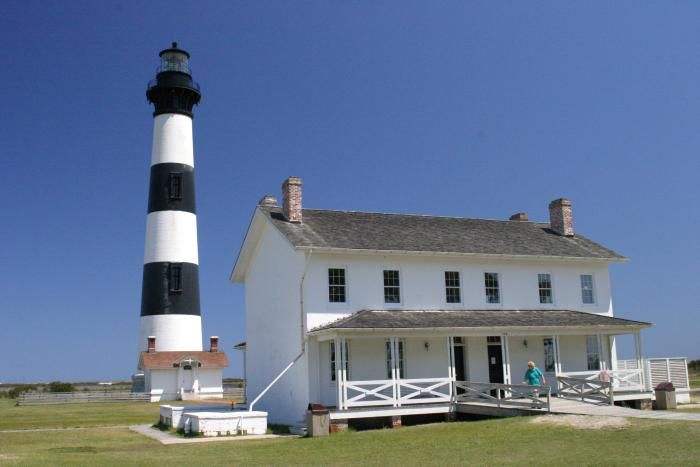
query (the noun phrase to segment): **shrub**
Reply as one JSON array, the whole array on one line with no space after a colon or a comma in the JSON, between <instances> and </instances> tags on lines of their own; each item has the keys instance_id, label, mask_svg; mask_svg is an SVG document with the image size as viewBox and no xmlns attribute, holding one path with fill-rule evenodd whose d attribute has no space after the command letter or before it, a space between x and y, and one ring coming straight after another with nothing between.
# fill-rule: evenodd
<instances>
[{"instance_id":1,"label":"shrub","mask_svg":"<svg viewBox=\"0 0 700 467\"><path fill-rule=\"evenodd\" d=\"M16 386L15 386L7 392L8 397L13 398L17 398L21 393L34 391L37 389L36 386L28 384L21 384Z\"/></svg>"},{"instance_id":2,"label":"shrub","mask_svg":"<svg viewBox=\"0 0 700 467\"><path fill-rule=\"evenodd\" d=\"M48 384L50 385L48 386L49 392L73 392L75 389L72 383L66 382L55 381Z\"/></svg>"},{"instance_id":3,"label":"shrub","mask_svg":"<svg viewBox=\"0 0 700 467\"><path fill-rule=\"evenodd\" d=\"M700 360L692 360L688 362L688 368L689 370L700 371Z\"/></svg>"}]
</instances>

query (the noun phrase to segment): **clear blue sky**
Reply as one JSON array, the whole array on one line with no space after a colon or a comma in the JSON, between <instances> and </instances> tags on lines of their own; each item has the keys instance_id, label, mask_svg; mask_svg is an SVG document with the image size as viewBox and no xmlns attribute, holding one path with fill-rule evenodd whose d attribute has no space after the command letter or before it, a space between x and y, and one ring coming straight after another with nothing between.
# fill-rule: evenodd
<instances>
[{"instance_id":1,"label":"clear blue sky","mask_svg":"<svg viewBox=\"0 0 700 467\"><path fill-rule=\"evenodd\" d=\"M175 39L192 54L193 73L204 93L195 120L201 294L205 336L219 334L226 349L245 338L243 288L227 280L256 202L264 192L276 193L286 175L300 175L304 181L304 203L307 207L498 218L523 210L536 220L547 220L547 202L562 195L573 200L576 230L633 259L630 263L611 267L616 315L657 323L642 335L647 355L700 357L699 344L700 108L700 5L696 2L310 2L78 2L42 2L4 1L0 18L1 96L0 153L4 170L0 190L4 215L0 228L0 348L4 357L0 381L128 378L135 368L153 112L145 100L146 82L154 76L158 52ZM232 377L242 373L240 354L230 349Z\"/></svg>"}]
</instances>

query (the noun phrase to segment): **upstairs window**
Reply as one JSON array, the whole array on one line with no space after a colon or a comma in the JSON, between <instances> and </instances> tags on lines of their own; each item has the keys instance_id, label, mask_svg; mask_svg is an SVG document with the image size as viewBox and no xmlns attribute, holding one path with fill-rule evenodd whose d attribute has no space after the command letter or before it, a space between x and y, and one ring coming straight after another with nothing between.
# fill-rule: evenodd
<instances>
[{"instance_id":1,"label":"upstairs window","mask_svg":"<svg viewBox=\"0 0 700 467\"><path fill-rule=\"evenodd\" d=\"M597 336L586 336L587 362L587 367L589 371L595 371L600 370L600 341Z\"/></svg>"},{"instance_id":2,"label":"upstairs window","mask_svg":"<svg viewBox=\"0 0 700 467\"><path fill-rule=\"evenodd\" d=\"M384 302L388 304L397 304L401 302L400 297L400 285L399 270L383 270L384 294Z\"/></svg>"},{"instance_id":3,"label":"upstairs window","mask_svg":"<svg viewBox=\"0 0 700 467\"><path fill-rule=\"evenodd\" d=\"M346 278L345 269L339 268L328 268L328 297L330 303L346 303Z\"/></svg>"},{"instance_id":4,"label":"upstairs window","mask_svg":"<svg viewBox=\"0 0 700 467\"><path fill-rule=\"evenodd\" d=\"M449 303L461 303L461 292L460 275L458 271L445 271L445 280L446 302Z\"/></svg>"},{"instance_id":5,"label":"upstairs window","mask_svg":"<svg viewBox=\"0 0 700 467\"><path fill-rule=\"evenodd\" d=\"M182 265L178 263L170 263L168 269L168 293L178 293L182 292Z\"/></svg>"},{"instance_id":6,"label":"upstairs window","mask_svg":"<svg viewBox=\"0 0 700 467\"><path fill-rule=\"evenodd\" d=\"M403 378L405 374L404 367L404 351L403 340L398 340L398 355L396 355L397 361L397 367L398 371L397 378ZM391 348L391 342L386 340L385 344L386 356L386 360L387 378L390 379L392 378L392 371Z\"/></svg>"},{"instance_id":7,"label":"upstairs window","mask_svg":"<svg viewBox=\"0 0 700 467\"><path fill-rule=\"evenodd\" d=\"M552 285L551 278L550 274L546 273L538 273L539 299L540 304L549 304L553 303L552 294Z\"/></svg>"},{"instance_id":8,"label":"upstairs window","mask_svg":"<svg viewBox=\"0 0 700 467\"><path fill-rule=\"evenodd\" d=\"M168 192L170 200L182 200L182 173L177 172L169 173L169 181Z\"/></svg>"},{"instance_id":9,"label":"upstairs window","mask_svg":"<svg viewBox=\"0 0 700 467\"><path fill-rule=\"evenodd\" d=\"M500 303L499 277L498 273L488 272L484 273L485 283L485 289L486 299L487 303Z\"/></svg>"},{"instance_id":10,"label":"upstairs window","mask_svg":"<svg viewBox=\"0 0 700 467\"><path fill-rule=\"evenodd\" d=\"M585 304L594 304L593 276L589 274L585 274L580 276L581 286L582 302Z\"/></svg>"}]
</instances>

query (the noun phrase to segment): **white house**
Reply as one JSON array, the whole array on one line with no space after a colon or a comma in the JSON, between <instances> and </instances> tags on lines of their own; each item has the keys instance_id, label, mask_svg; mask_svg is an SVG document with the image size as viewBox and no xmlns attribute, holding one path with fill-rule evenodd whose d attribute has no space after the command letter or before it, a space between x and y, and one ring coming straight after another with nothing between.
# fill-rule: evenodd
<instances>
[{"instance_id":1,"label":"white house","mask_svg":"<svg viewBox=\"0 0 700 467\"><path fill-rule=\"evenodd\" d=\"M256 208L230 279L245 284L247 396L251 402L293 361L293 366L258 402L256 407L269 412L271 421L292 424L301 421L309 403L320 403L332 408L334 418L345 418L445 412L455 390L455 381L521 383L528 360L534 360L552 384L562 375L594 377L602 372L615 379L618 394L649 398L642 370L617 368L615 335L634 334L638 368L642 368L639 332L651 324L614 317L608 267L611 262L625 262L626 258L574 232L571 202L561 198L549 204L549 223L530 222L523 212L504 220L302 209L301 179L291 176L283 185L284 206L278 207L273 196L265 196Z\"/></svg>"}]
</instances>

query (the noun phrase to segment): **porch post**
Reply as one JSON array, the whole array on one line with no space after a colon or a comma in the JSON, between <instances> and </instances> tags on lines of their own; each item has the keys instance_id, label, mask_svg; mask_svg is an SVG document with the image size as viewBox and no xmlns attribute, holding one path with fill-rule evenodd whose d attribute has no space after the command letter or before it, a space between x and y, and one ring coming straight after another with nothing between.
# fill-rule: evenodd
<instances>
[{"instance_id":1,"label":"porch post","mask_svg":"<svg viewBox=\"0 0 700 467\"><path fill-rule=\"evenodd\" d=\"M397 360L396 337L390 337L389 340L391 367L392 391L393 405L395 408L398 404L398 398L397 375Z\"/></svg>"},{"instance_id":2,"label":"porch post","mask_svg":"<svg viewBox=\"0 0 700 467\"><path fill-rule=\"evenodd\" d=\"M615 336L611 335L607 335L607 346L610 362L610 371L617 371L618 367L617 366L617 360L613 356L617 354L614 351L614 342Z\"/></svg>"},{"instance_id":3,"label":"porch post","mask_svg":"<svg viewBox=\"0 0 700 467\"><path fill-rule=\"evenodd\" d=\"M342 389L343 387L342 397L344 404L347 399L347 384L346 386L347 378L347 368L348 364L347 347L347 339L343 337L340 342L341 352L341 361Z\"/></svg>"},{"instance_id":4,"label":"porch post","mask_svg":"<svg viewBox=\"0 0 700 467\"><path fill-rule=\"evenodd\" d=\"M454 358L454 340L453 336L447 336L447 351L448 361L448 377L450 381L449 387L449 391L450 399L452 399L453 393L453 386L456 379L455 367Z\"/></svg>"},{"instance_id":5,"label":"porch post","mask_svg":"<svg viewBox=\"0 0 700 467\"><path fill-rule=\"evenodd\" d=\"M337 406L339 410L344 410L343 389L344 384L343 384L341 368L340 359L340 341L337 337L335 340L334 338L335 364L336 381L337 397Z\"/></svg>"},{"instance_id":6,"label":"porch post","mask_svg":"<svg viewBox=\"0 0 700 467\"><path fill-rule=\"evenodd\" d=\"M502 344L501 346L503 363L504 377L504 384L511 384L511 378L510 357L508 341L508 334L502 334L501 337Z\"/></svg>"},{"instance_id":7,"label":"porch post","mask_svg":"<svg viewBox=\"0 0 700 467\"><path fill-rule=\"evenodd\" d=\"M562 373L562 368L560 350L560 339L559 335L553 335L553 341L555 360L555 379L554 384L557 386L553 387L558 395L558 378Z\"/></svg>"},{"instance_id":8,"label":"porch post","mask_svg":"<svg viewBox=\"0 0 700 467\"><path fill-rule=\"evenodd\" d=\"M637 367L640 371L640 380L642 388L646 388L646 383L645 372L642 365L643 363L641 337L640 331L635 332L635 351L637 363Z\"/></svg>"}]
</instances>

